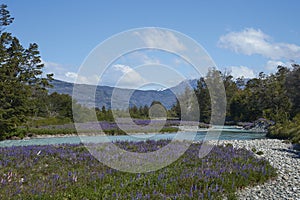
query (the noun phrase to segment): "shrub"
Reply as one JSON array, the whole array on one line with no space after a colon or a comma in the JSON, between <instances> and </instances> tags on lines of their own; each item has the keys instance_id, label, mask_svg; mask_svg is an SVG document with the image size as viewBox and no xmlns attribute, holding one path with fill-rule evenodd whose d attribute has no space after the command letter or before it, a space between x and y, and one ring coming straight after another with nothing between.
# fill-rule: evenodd
<instances>
[{"instance_id":1,"label":"shrub","mask_svg":"<svg viewBox=\"0 0 300 200\"><path fill-rule=\"evenodd\" d=\"M284 124L277 124L274 126L270 127L268 133L267 132L267 137L271 138L284 139L290 140L293 144L299 144L300 142L300 114L299 114L291 121L283 123Z\"/></svg>"}]
</instances>

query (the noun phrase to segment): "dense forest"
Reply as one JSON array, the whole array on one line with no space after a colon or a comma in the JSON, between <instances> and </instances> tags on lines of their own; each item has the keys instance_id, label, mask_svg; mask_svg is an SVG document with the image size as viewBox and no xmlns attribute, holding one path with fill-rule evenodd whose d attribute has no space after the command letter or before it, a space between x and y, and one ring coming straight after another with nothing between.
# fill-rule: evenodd
<instances>
[{"instance_id":1,"label":"dense forest","mask_svg":"<svg viewBox=\"0 0 300 200\"><path fill-rule=\"evenodd\" d=\"M270 127L267 136L274 138L286 139L290 139L295 143L299 143L300 139L300 64L292 64L292 66L278 66L276 73L268 75L261 72L257 78L246 80L243 78L239 78L234 80L230 73L222 73L215 69L211 69L207 76L199 79L197 87L195 90L198 100L200 109L200 122L209 123L211 112L211 105L210 101L211 97L206 82L213 77L213 78L222 79L225 89L227 102L226 119L226 123L248 122L252 122L260 118L264 118L275 122L275 125ZM172 108L176 113L180 113L180 106L179 103ZM183 99L188 99L188 92L184 95Z\"/></svg>"},{"instance_id":2,"label":"dense forest","mask_svg":"<svg viewBox=\"0 0 300 200\"><path fill-rule=\"evenodd\" d=\"M49 94L47 88L51 87L49 81L53 79L53 74L43 74L42 70L44 66L41 61L37 43L30 44L28 48L23 47L17 37L6 31L6 27L12 23L14 19L10 15L6 5L1 5L0 12L0 82L0 139L6 139L18 134L18 127L28 127L52 124L63 124L73 122L72 104L81 112L85 114L81 121L89 121L90 112L95 111L76 103L70 95L54 93ZM300 137L300 65L294 64L291 66L279 66L276 73L268 75L261 72L258 77L248 80L241 78L235 79L227 72L223 73L215 69L211 69L206 76L199 78L197 88L193 90L187 88L185 92L179 98L184 99L180 102L188 101L193 91L196 94L199 103L200 117L199 122L209 123L211 116L211 96L206 83L214 78L222 81L225 87L227 101L226 120L227 123L246 122L251 122L263 118L274 121L276 124L270 128L268 136L286 139L290 139L295 143L299 143ZM149 106L140 107L132 106L128 110L132 118L136 118L149 119ZM114 121L112 111L104 107L95 109L99 121ZM167 118L180 119L182 110L179 101L167 112ZM116 113L122 116L126 111L117 111ZM152 105L161 103L154 101Z\"/></svg>"},{"instance_id":3,"label":"dense forest","mask_svg":"<svg viewBox=\"0 0 300 200\"><path fill-rule=\"evenodd\" d=\"M236 122L248 122L257 120L259 118L265 118L279 123L283 123L294 118L299 112L299 89L300 65L294 64L290 67L278 66L278 71L274 74L267 75L261 72L257 78L245 80L244 78L239 78L234 80L230 73L223 73L213 68L208 74L214 74L214 78L222 79L225 89L227 102L226 119L227 122L231 121ZM211 99L209 90L206 84L208 78L209 79L213 77L209 75L199 79L197 87L195 90L198 100L200 109L200 121L209 123L211 108L210 98ZM173 109L179 109L181 105L175 105ZM188 99L189 93L183 95L185 95L184 99Z\"/></svg>"}]
</instances>

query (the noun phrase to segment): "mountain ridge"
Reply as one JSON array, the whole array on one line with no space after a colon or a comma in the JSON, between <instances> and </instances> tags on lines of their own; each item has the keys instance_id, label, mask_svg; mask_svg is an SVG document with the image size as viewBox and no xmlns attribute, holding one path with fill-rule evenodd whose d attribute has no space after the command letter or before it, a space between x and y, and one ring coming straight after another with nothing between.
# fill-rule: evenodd
<instances>
[{"instance_id":1,"label":"mountain ridge","mask_svg":"<svg viewBox=\"0 0 300 200\"><path fill-rule=\"evenodd\" d=\"M193 88L197 87L197 79L191 80L186 80L173 87L163 90L137 90L121 88L117 88L109 86L102 86L83 84L76 84L76 88L77 87L81 89L79 90L84 92L82 94L78 94L74 99L79 103L85 106L90 107L97 106L95 107L101 108L103 105L107 108L111 108L111 97L114 90L118 90L119 94L125 94L128 92L133 92L129 102L131 106L135 105L138 107L146 105L150 106L153 101L158 101L162 103L169 110L176 102L177 96L183 93L186 87ZM55 79L49 82L53 87L48 89L50 94L56 92L62 94L67 94L71 96L73 95L73 89L74 83L72 83L60 80ZM89 94L93 94L93 91L95 91L95 98ZM97 101L93 101L94 98Z\"/></svg>"}]
</instances>

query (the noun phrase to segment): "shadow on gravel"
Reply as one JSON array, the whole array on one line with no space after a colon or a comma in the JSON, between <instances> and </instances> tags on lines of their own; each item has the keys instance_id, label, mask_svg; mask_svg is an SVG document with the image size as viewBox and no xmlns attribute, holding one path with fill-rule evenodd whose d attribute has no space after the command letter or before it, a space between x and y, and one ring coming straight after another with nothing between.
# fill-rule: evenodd
<instances>
[{"instance_id":1,"label":"shadow on gravel","mask_svg":"<svg viewBox=\"0 0 300 200\"><path fill-rule=\"evenodd\" d=\"M285 149L273 148L273 150L282 152L286 152L292 154L291 156L292 158L296 158L300 159L300 151L295 150L291 149Z\"/></svg>"}]
</instances>

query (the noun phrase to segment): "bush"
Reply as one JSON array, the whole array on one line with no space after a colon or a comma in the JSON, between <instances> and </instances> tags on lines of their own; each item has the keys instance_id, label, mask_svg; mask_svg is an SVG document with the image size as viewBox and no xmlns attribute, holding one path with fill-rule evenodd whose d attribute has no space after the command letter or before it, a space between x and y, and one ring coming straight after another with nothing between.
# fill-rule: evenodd
<instances>
[{"instance_id":1,"label":"bush","mask_svg":"<svg viewBox=\"0 0 300 200\"><path fill-rule=\"evenodd\" d=\"M180 129L176 127L165 127L161 129L160 132L161 133L173 133L178 131Z\"/></svg>"},{"instance_id":2,"label":"bush","mask_svg":"<svg viewBox=\"0 0 300 200\"><path fill-rule=\"evenodd\" d=\"M61 125L65 124L72 123L72 120L70 118L58 117L51 117L47 118L34 118L30 120L27 124L27 126L32 127L33 127L37 128L41 126L56 125Z\"/></svg>"},{"instance_id":3,"label":"bush","mask_svg":"<svg viewBox=\"0 0 300 200\"><path fill-rule=\"evenodd\" d=\"M62 135L75 134L77 133L76 129L54 129L38 128L31 128L29 129L18 129L23 133L27 136L40 135Z\"/></svg>"},{"instance_id":4,"label":"bush","mask_svg":"<svg viewBox=\"0 0 300 200\"><path fill-rule=\"evenodd\" d=\"M229 143L228 143L224 146L228 147L233 148L233 144Z\"/></svg>"},{"instance_id":5,"label":"bush","mask_svg":"<svg viewBox=\"0 0 300 200\"><path fill-rule=\"evenodd\" d=\"M282 139L286 139L290 141L294 144L299 144L300 142L300 114L298 114L293 120L282 124L277 124L274 126L270 127L268 133L267 132L267 137L271 138Z\"/></svg>"}]
</instances>

